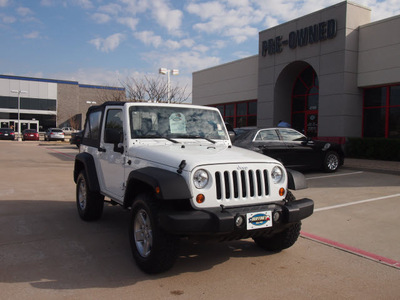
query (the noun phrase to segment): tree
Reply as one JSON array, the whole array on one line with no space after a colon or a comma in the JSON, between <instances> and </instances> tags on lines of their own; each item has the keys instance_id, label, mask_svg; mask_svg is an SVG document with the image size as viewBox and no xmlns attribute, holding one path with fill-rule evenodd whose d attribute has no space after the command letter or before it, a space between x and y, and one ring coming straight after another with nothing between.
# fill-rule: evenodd
<instances>
[{"instance_id":1,"label":"tree","mask_svg":"<svg viewBox=\"0 0 400 300\"><path fill-rule=\"evenodd\" d=\"M134 102L149 102L149 101L158 103L162 102L167 103L168 101L168 96L167 85L164 80L159 77L152 77L144 76L143 78L137 79L132 77L127 79L126 81L122 83L126 90L127 100ZM187 92L187 85L183 88L176 85L170 87L170 103L182 103L188 100L191 94Z\"/></svg>"}]
</instances>

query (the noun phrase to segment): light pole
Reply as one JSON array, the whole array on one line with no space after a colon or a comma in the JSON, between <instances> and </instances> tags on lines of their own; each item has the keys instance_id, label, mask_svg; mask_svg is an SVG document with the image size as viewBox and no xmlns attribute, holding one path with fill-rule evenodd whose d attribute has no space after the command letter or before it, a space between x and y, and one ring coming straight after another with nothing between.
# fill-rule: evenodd
<instances>
[{"instance_id":1,"label":"light pole","mask_svg":"<svg viewBox=\"0 0 400 300\"><path fill-rule=\"evenodd\" d=\"M170 102L170 74L175 75L179 75L179 70L177 69L172 69L172 70L165 68L160 68L159 70L159 74L167 75L167 100L169 104Z\"/></svg>"},{"instance_id":2,"label":"light pole","mask_svg":"<svg viewBox=\"0 0 400 300\"><path fill-rule=\"evenodd\" d=\"M18 95L18 141L22 141L21 135L21 131L20 114L20 93L25 94L29 92L22 90L11 90L12 93L17 93Z\"/></svg>"}]
</instances>

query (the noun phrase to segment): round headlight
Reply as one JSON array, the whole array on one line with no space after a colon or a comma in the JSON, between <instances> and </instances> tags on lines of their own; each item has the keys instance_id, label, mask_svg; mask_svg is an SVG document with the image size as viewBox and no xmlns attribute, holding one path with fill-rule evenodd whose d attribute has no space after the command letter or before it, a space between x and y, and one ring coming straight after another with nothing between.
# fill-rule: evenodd
<instances>
[{"instance_id":1,"label":"round headlight","mask_svg":"<svg viewBox=\"0 0 400 300\"><path fill-rule=\"evenodd\" d=\"M193 182L195 186L197 189L201 189L205 187L207 184L209 180L209 176L207 172L208 171L202 170L204 169L200 169L196 171L193 176Z\"/></svg>"},{"instance_id":2,"label":"round headlight","mask_svg":"<svg viewBox=\"0 0 400 300\"><path fill-rule=\"evenodd\" d=\"M283 169L278 166L276 166L272 169L271 176L274 184L280 183L283 179L284 178L284 174Z\"/></svg>"}]
</instances>

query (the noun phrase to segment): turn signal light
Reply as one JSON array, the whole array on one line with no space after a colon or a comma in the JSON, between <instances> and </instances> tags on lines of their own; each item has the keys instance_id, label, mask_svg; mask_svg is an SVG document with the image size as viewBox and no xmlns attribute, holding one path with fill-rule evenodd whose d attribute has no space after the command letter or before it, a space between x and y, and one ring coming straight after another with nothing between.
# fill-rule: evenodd
<instances>
[{"instance_id":1,"label":"turn signal light","mask_svg":"<svg viewBox=\"0 0 400 300\"><path fill-rule=\"evenodd\" d=\"M280 196L284 196L285 192L285 189L284 188L280 188L279 190L279 194Z\"/></svg>"},{"instance_id":2,"label":"turn signal light","mask_svg":"<svg viewBox=\"0 0 400 300\"><path fill-rule=\"evenodd\" d=\"M205 200L205 196L202 194L198 194L196 197L196 202L200 204L202 204Z\"/></svg>"}]
</instances>

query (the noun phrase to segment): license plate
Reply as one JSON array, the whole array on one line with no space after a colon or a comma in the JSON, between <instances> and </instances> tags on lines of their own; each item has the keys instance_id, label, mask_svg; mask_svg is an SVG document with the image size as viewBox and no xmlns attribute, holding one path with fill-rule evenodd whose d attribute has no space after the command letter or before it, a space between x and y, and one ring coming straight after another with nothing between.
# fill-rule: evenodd
<instances>
[{"instance_id":1,"label":"license plate","mask_svg":"<svg viewBox=\"0 0 400 300\"><path fill-rule=\"evenodd\" d=\"M264 212L247 213L247 230L250 230L263 228L272 227L272 211L262 211Z\"/></svg>"}]
</instances>

